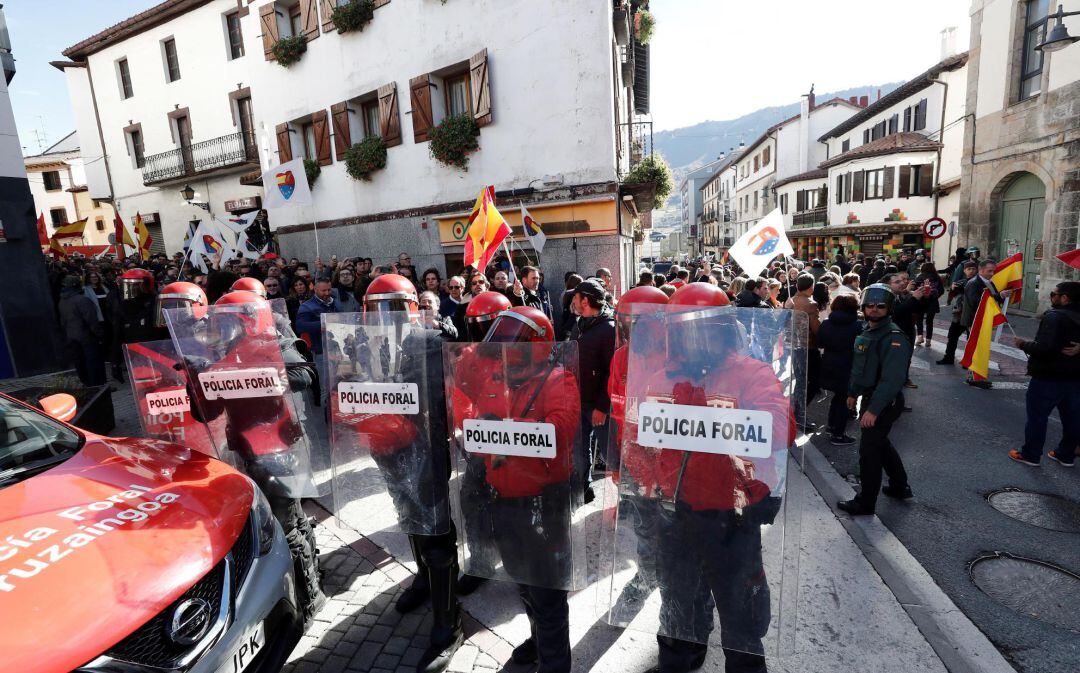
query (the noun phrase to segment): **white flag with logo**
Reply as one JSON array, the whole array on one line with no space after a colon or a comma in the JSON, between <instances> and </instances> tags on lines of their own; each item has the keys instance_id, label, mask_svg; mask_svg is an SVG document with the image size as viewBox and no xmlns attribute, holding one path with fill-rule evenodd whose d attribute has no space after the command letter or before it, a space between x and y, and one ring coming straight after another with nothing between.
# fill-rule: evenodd
<instances>
[{"instance_id":1,"label":"white flag with logo","mask_svg":"<svg viewBox=\"0 0 1080 673\"><path fill-rule=\"evenodd\" d=\"M192 236L189 247L189 257L193 265L206 273L206 266L203 260L204 256L209 258L216 254L220 255L221 260L228 260L235 256L234 249L232 243L219 229L212 221L200 221L198 227Z\"/></svg>"},{"instance_id":2,"label":"white flag with logo","mask_svg":"<svg viewBox=\"0 0 1080 673\"><path fill-rule=\"evenodd\" d=\"M756 225L740 237L727 251L749 277L758 276L771 260L780 255L794 255L794 251L785 233L782 214L779 209L774 209Z\"/></svg>"},{"instance_id":3,"label":"white flag with logo","mask_svg":"<svg viewBox=\"0 0 1080 673\"><path fill-rule=\"evenodd\" d=\"M539 222L535 220L527 210L523 203L519 201L524 230L531 244L538 254L542 254L543 249L546 243L546 236L542 230Z\"/></svg>"},{"instance_id":4,"label":"white flag with logo","mask_svg":"<svg viewBox=\"0 0 1080 673\"><path fill-rule=\"evenodd\" d=\"M302 158L297 158L270 169L262 174L262 180L264 191L264 208L271 209L291 205L309 205L313 202Z\"/></svg>"}]
</instances>

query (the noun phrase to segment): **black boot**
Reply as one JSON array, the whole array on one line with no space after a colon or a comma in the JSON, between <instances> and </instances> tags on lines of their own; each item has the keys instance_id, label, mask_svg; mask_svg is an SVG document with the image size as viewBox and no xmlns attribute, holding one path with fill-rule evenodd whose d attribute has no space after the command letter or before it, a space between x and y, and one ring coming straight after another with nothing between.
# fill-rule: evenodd
<instances>
[{"instance_id":1,"label":"black boot","mask_svg":"<svg viewBox=\"0 0 1080 673\"><path fill-rule=\"evenodd\" d=\"M325 604L327 599L321 588L321 581L318 552L316 546L313 526L310 519L303 513L301 500L270 496L271 507L276 517L282 525L293 560L297 586L298 599L305 619L305 623L309 623L313 617Z\"/></svg>"},{"instance_id":2,"label":"black boot","mask_svg":"<svg viewBox=\"0 0 1080 673\"><path fill-rule=\"evenodd\" d=\"M447 668L453 656L463 642L463 633L460 620L460 614L455 589L457 573L456 562L444 567L431 567L429 573L433 615L433 624L430 637L430 644L417 663L417 673L439 673Z\"/></svg>"},{"instance_id":3,"label":"black boot","mask_svg":"<svg viewBox=\"0 0 1080 673\"><path fill-rule=\"evenodd\" d=\"M853 515L874 515L874 507L868 507L857 498L852 498L854 499L838 502L837 507L841 510Z\"/></svg>"},{"instance_id":4,"label":"black boot","mask_svg":"<svg viewBox=\"0 0 1080 673\"><path fill-rule=\"evenodd\" d=\"M410 535L409 540L415 561L418 567L417 574L408 588L402 592L395 604L395 610L399 613L403 614L411 612L419 607L428 600L430 593L429 569L426 564L415 536Z\"/></svg>"},{"instance_id":5,"label":"black boot","mask_svg":"<svg viewBox=\"0 0 1080 673\"><path fill-rule=\"evenodd\" d=\"M483 583L487 581L487 578L466 574L461 574L458 578L456 588L457 595L461 596L465 596L469 595L478 589Z\"/></svg>"},{"instance_id":6,"label":"black boot","mask_svg":"<svg viewBox=\"0 0 1080 673\"><path fill-rule=\"evenodd\" d=\"M534 638L530 636L526 641L515 647L512 653L512 661L517 664L522 665L534 664L538 662L538 652L536 642Z\"/></svg>"}]
</instances>

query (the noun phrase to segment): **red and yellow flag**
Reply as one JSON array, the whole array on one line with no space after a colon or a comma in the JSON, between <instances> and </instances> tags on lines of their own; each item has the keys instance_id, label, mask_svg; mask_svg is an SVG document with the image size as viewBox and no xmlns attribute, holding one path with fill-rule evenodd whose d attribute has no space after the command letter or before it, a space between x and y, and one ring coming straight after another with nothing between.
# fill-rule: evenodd
<instances>
[{"instance_id":1,"label":"red and yellow flag","mask_svg":"<svg viewBox=\"0 0 1080 673\"><path fill-rule=\"evenodd\" d=\"M988 290L984 290L983 294L971 327L961 364L973 373L973 377L977 380L988 378L990 355L994 328L1005 323L1006 319Z\"/></svg>"},{"instance_id":2,"label":"red and yellow flag","mask_svg":"<svg viewBox=\"0 0 1080 673\"><path fill-rule=\"evenodd\" d=\"M471 214L465 240L464 262L465 266L472 266L482 273L499 246L511 233L511 228L496 207L494 187L489 185L480 192Z\"/></svg>"},{"instance_id":3,"label":"red and yellow flag","mask_svg":"<svg viewBox=\"0 0 1080 673\"><path fill-rule=\"evenodd\" d=\"M82 237L87 221L85 218L71 223L66 223L57 227L54 232L53 238L59 239L72 238L78 238Z\"/></svg>"},{"instance_id":4,"label":"red and yellow flag","mask_svg":"<svg viewBox=\"0 0 1080 673\"><path fill-rule=\"evenodd\" d=\"M56 237L54 236L49 239L49 252L59 259L67 259L67 254L66 252Z\"/></svg>"},{"instance_id":5,"label":"red and yellow flag","mask_svg":"<svg viewBox=\"0 0 1080 673\"><path fill-rule=\"evenodd\" d=\"M43 213L40 213L37 222L37 232L40 245L45 246L50 244L50 238L47 232Z\"/></svg>"},{"instance_id":6,"label":"red and yellow flag","mask_svg":"<svg viewBox=\"0 0 1080 673\"><path fill-rule=\"evenodd\" d=\"M148 261L150 254L150 246L153 240L139 212L138 211L133 221L133 225L138 242L137 247L142 261Z\"/></svg>"},{"instance_id":7,"label":"red and yellow flag","mask_svg":"<svg viewBox=\"0 0 1080 673\"><path fill-rule=\"evenodd\" d=\"M998 291L1013 290L1013 293L1009 299L1012 304L1019 304L1022 298L1023 272L1022 252L1019 252L999 262L991 281Z\"/></svg>"}]
</instances>

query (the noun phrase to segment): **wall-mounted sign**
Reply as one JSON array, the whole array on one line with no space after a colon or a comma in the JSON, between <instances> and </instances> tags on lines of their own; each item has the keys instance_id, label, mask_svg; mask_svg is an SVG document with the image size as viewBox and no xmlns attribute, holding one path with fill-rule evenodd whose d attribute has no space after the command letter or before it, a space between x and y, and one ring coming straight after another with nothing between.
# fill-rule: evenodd
<instances>
[{"instance_id":1,"label":"wall-mounted sign","mask_svg":"<svg viewBox=\"0 0 1080 673\"><path fill-rule=\"evenodd\" d=\"M225 210L231 212L249 211L259 209L262 207L261 197L257 195L238 199L225 201L224 206Z\"/></svg>"},{"instance_id":2,"label":"wall-mounted sign","mask_svg":"<svg viewBox=\"0 0 1080 673\"><path fill-rule=\"evenodd\" d=\"M144 223L149 225L152 224L156 225L160 223L159 217L159 213L155 212L150 213L141 213L141 217Z\"/></svg>"},{"instance_id":3,"label":"wall-mounted sign","mask_svg":"<svg viewBox=\"0 0 1080 673\"><path fill-rule=\"evenodd\" d=\"M1033 257L1034 261L1042 261L1044 254L1044 243L1040 240L1036 245L1033 253Z\"/></svg>"}]
</instances>

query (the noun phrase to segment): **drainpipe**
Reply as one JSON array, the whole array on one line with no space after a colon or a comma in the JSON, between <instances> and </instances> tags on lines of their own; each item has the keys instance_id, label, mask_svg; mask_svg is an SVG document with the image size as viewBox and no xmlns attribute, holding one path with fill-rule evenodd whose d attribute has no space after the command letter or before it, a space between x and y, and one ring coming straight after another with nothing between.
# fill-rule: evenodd
<instances>
[{"instance_id":1,"label":"drainpipe","mask_svg":"<svg viewBox=\"0 0 1080 673\"><path fill-rule=\"evenodd\" d=\"M934 186L933 217L939 217L939 211L940 189L941 182L940 178L946 114L946 109L948 94L948 84L943 79L937 78L927 78L931 84L941 84L944 88L941 106L941 110L939 126L939 147L936 153L935 182ZM953 247L954 239L955 234L950 234L950 252ZM931 246L930 258L933 259L933 242Z\"/></svg>"}]
</instances>

